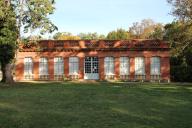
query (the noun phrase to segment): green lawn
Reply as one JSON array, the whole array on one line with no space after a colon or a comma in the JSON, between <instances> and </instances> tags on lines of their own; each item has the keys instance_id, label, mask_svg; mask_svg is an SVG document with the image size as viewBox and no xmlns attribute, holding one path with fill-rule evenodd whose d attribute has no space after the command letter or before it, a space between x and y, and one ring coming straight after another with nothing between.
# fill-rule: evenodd
<instances>
[{"instance_id":1,"label":"green lawn","mask_svg":"<svg viewBox=\"0 0 192 128\"><path fill-rule=\"evenodd\" d=\"M163 84L160 85L156 84L138 84L114 83L75 83L65 82L63 83L43 83L39 84L35 83L17 83L17 85L13 87L4 86L0 87L0 128L192 128L192 85L184 86L167 85Z\"/></svg>"}]
</instances>

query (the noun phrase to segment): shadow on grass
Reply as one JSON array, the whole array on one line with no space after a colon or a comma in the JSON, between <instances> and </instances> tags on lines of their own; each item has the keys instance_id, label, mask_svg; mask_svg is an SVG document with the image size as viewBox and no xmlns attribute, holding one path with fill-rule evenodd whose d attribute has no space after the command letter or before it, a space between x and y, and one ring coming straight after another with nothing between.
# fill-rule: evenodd
<instances>
[{"instance_id":1,"label":"shadow on grass","mask_svg":"<svg viewBox=\"0 0 192 128\"><path fill-rule=\"evenodd\" d=\"M97 82L93 83L75 82L31 82L29 83L24 82L20 83L16 83L16 85L12 87L0 87L0 127L11 128L15 127L20 128L33 128L38 127L53 128L51 127L59 128L63 127L72 128L127 128L129 127L134 128L163 128L161 127L170 128L190 128L192 125L192 97L191 86L175 86L171 84L167 84L143 83L129 83Z\"/></svg>"}]
</instances>

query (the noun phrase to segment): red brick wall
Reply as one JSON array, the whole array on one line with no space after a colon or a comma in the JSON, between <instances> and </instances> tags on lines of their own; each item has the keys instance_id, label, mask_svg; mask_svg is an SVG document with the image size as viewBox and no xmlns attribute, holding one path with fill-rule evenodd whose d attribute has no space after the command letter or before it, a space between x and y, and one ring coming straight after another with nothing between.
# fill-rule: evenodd
<instances>
[{"instance_id":1,"label":"red brick wall","mask_svg":"<svg viewBox=\"0 0 192 128\"><path fill-rule=\"evenodd\" d=\"M69 75L69 58L65 57L64 60L64 71L65 77L67 77L68 79Z\"/></svg>"},{"instance_id":2,"label":"red brick wall","mask_svg":"<svg viewBox=\"0 0 192 128\"><path fill-rule=\"evenodd\" d=\"M150 80L150 57L146 57L145 60L145 70L146 76L146 80Z\"/></svg>"},{"instance_id":3,"label":"red brick wall","mask_svg":"<svg viewBox=\"0 0 192 128\"><path fill-rule=\"evenodd\" d=\"M33 69L34 76L34 80L38 80L39 78L39 74L38 76L39 72L39 58L34 58L33 61L34 59L33 67L34 71ZM21 73L20 75L22 75Z\"/></svg>"},{"instance_id":4,"label":"red brick wall","mask_svg":"<svg viewBox=\"0 0 192 128\"><path fill-rule=\"evenodd\" d=\"M115 57L115 71L114 69L115 73L115 79L118 80L119 79L120 71L120 61L119 57Z\"/></svg>"},{"instance_id":5,"label":"red brick wall","mask_svg":"<svg viewBox=\"0 0 192 128\"><path fill-rule=\"evenodd\" d=\"M100 80L104 80L105 79L105 75L104 77L105 74L104 73L104 57L99 57L99 72Z\"/></svg>"},{"instance_id":6,"label":"red brick wall","mask_svg":"<svg viewBox=\"0 0 192 128\"><path fill-rule=\"evenodd\" d=\"M84 79L84 57L79 57L80 61L79 59L79 79Z\"/></svg>"},{"instance_id":7,"label":"red brick wall","mask_svg":"<svg viewBox=\"0 0 192 128\"><path fill-rule=\"evenodd\" d=\"M135 63L134 61L135 57L141 56L145 57L145 62L146 80L150 80L150 58L153 56L159 56L161 59L161 69L162 79L165 80L169 80L170 78L170 71L169 56L169 52L165 51L137 51L139 52L133 51L106 51L93 51L89 52L45 52L41 53L29 52L19 52L18 54L18 58L16 66L16 79L19 80L23 80L24 78L23 76L24 66L23 62L25 57L32 57L34 62L33 64L34 70L34 80L38 80L39 68L39 58L42 57L47 57L49 61L49 70L50 80L54 80L54 57L57 56L63 56L64 58L64 72L66 77L68 77L69 71L69 57L71 56L75 56L79 57L79 77L80 79L84 79L84 57L87 56L98 56L99 58L99 72L100 78L102 81L105 77L104 76L104 57L108 56L112 56L115 57L115 79L119 79L119 75L120 67L119 58L122 56L126 56L130 58L130 79L134 81L135 69Z\"/></svg>"},{"instance_id":8,"label":"red brick wall","mask_svg":"<svg viewBox=\"0 0 192 128\"><path fill-rule=\"evenodd\" d=\"M161 58L161 70L162 80L170 80L170 62L169 57L163 57L165 58Z\"/></svg>"},{"instance_id":9,"label":"red brick wall","mask_svg":"<svg viewBox=\"0 0 192 128\"><path fill-rule=\"evenodd\" d=\"M120 57L122 56L126 56L130 58L130 80L134 80L135 76L135 57L143 57L145 58L145 62L146 80L150 80L150 58L154 56L157 56L161 58L161 78L164 80L168 80L170 79L170 75L169 52L168 45L165 43L160 43L160 44L156 49L150 48L144 48L149 45L143 46L145 47L139 50L134 48L134 45L135 41L128 46L127 50L122 50L119 48L121 44L121 41L116 41L112 49L107 48L104 44L105 44L105 41L100 41L99 44L98 48L100 48L100 50L94 48L90 49L85 47L85 41L78 41L79 46L74 46L71 50L69 45L70 41L65 41L68 42L64 44L65 50L60 52L59 51L45 52L32 52L30 49L25 51L20 51L18 54L16 66L16 70L15 72L17 81L18 80L24 80L24 66L23 62L25 57L32 57L33 59L34 76L34 80L38 80L39 76L39 58L42 57L47 57L48 59L50 80L54 80L54 57L58 56L62 56L64 59L64 71L65 77L69 77L69 57L74 56L80 57L79 58L79 77L80 79L84 79L84 58L87 56L95 56L99 57L99 74L100 80L104 80L105 79L104 68L104 58L108 56L112 56L115 60L114 65L115 63L115 79L119 79L120 69ZM53 48L54 46L54 42L52 41L47 41L46 40L48 48ZM72 49L77 47L77 50ZM151 41L146 40L149 42ZM143 43L146 44L148 43Z\"/></svg>"}]
</instances>

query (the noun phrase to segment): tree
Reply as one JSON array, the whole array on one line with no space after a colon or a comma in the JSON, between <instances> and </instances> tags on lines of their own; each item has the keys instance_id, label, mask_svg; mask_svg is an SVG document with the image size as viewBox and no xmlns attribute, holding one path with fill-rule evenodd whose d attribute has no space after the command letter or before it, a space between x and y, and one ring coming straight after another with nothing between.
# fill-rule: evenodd
<instances>
[{"instance_id":1,"label":"tree","mask_svg":"<svg viewBox=\"0 0 192 128\"><path fill-rule=\"evenodd\" d=\"M2 78L3 76L2 82L13 83L12 71L13 65L10 63L12 62L15 55L16 44L17 36L17 32L18 30L16 24L16 15L14 11L12 6L8 6L8 4L3 1L0 1L0 7L1 5L0 12L0 61L2 73Z\"/></svg>"},{"instance_id":2,"label":"tree","mask_svg":"<svg viewBox=\"0 0 192 128\"><path fill-rule=\"evenodd\" d=\"M81 33L77 35L72 35L72 33L66 32L60 32L56 33L53 37L54 39L61 40L81 40L79 39L86 40L94 40L105 39L105 35L99 35L99 34L95 32L96 33Z\"/></svg>"},{"instance_id":3,"label":"tree","mask_svg":"<svg viewBox=\"0 0 192 128\"><path fill-rule=\"evenodd\" d=\"M106 39L113 40L126 40L130 39L130 33L123 29L118 29L115 31L109 32L106 38Z\"/></svg>"},{"instance_id":4,"label":"tree","mask_svg":"<svg viewBox=\"0 0 192 128\"><path fill-rule=\"evenodd\" d=\"M192 1L190 0L168 0L168 4L169 2L171 4L173 8L172 11L172 15L176 17L177 18L176 21L166 25L165 28L165 39L169 41L172 49L171 50L171 74L172 78L174 81L187 82L191 82L192 80L192 75L191 77L192 69L192 64L191 66L192 60L191 62L192 58Z\"/></svg>"},{"instance_id":5,"label":"tree","mask_svg":"<svg viewBox=\"0 0 192 128\"><path fill-rule=\"evenodd\" d=\"M152 38L152 35L156 29L156 32L158 29L158 31L163 28L163 25L159 23L155 23L152 19L145 19L140 22L137 22L133 23L133 24L129 29L130 34L131 32L132 38L136 38L147 39Z\"/></svg>"},{"instance_id":6,"label":"tree","mask_svg":"<svg viewBox=\"0 0 192 128\"><path fill-rule=\"evenodd\" d=\"M180 35L181 35L180 37L179 44L182 44L179 47L180 51L179 49L180 52L185 52L183 51L192 45L192 1L190 0L167 0L172 6L173 7L172 14L173 15L177 18L178 18L178 22L181 24L180 27Z\"/></svg>"},{"instance_id":7,"label":"tree","mask_svg":"<svg viewBox=\"0 0 192 128\"><path fill-rule=\"evenodd\" d=\"M160 24L155 26L153 31L149 36L150 39L156 39L163 40L164 34L164 26Z\"/></svg>"},{"instance_id":8,"label":"tree","mask_svg":"<svg viewBox=\"0 0 192 128\"><path fill-rule=\"evenodd\" d=\"M55 8L54 7L54 0L1 0L0 17L4 19L5 21L9 22L9 20L15 20L14 25L17 27L18 31L15 31L14 28L15 27L7 29L10 33L4 31L3 32L5 33L1 40L3 41L1 42L5 42L3 38L7 38L12 37L6 42L11 46L15 46L13 47L16 48L18 47L18 43L21 43L21 36L20 34L23 27L24 31L25 32L29 32L35 30L40 30L40 33L43 34L47 32L51 33L52 32L55 30L57 30L57 27L52 23L48 17L51 13L52 14ZM9 83L12 83L12 81L10 81L12 78L11 71L7 71L7 75L6 73L3 73L3 78L5 74L6 76L6 80L5 81ZM7 11L4 11L11 8L12 10L8 12L14 12L15 17L9 17L6 15L2 13L4 13ZM9 34L14 32L17 36L17 38L18 39L9 40L16 36L11 37L11 35L12 34ZM7 26L5 26L3 25L1 29L4 28L5 30ZM11 70L11 68L6 68L6 70ZM1 44L0 43L1 46L0 47L5 47ZM12 24L8 26L13 26L13 24ZM10 63L5 64L8 65L10 65ZM12 23L14 22L10 22L9 24ZM1 21L1 22L5 23L2 21ZM17 40L16 44L15 42Z\"/></svg>"},{"instance_id":9,"label":"tree","mask_svg":"<svg viewBox=\"0 0 192 128\"><path fill-rule=\"evenodd\" d=\"M94 40L105 39L105 35L99 35L99 34L95 32L93 33L82 33L78 34L79 37L84 40Z\"/></svg>"},{"instance_id":10,"label":"tree","mask_svg":"<svg viewBox=\"0 0 192 128\"><path fill-rule=\"evenodd\" d=\"M19 30L19 34L21 33L21 29L23 26L25 32L34 31L32 30L40 29L40 33L43 34L47 32L51 33L52 32L56 30L57 30L57 28L50 20L48 16L51 14L53 14L55 8L54 7L54 0L11 0L11 3L14 7L17 17L18 24L17 25Z\"/></svg>"},{"instance_id":11,"label":"tree","mask_svg":"<svg viewBox=\"0 0 192 128\"><path fill-rule=\"evenodd\" d=\"M179 20L184 21L192 21L192 1L190 0L167 0L169 4L171 4L173 8L172 9L172 15L173 15L179 19Z\"/></svg>"},{"instance_id":12,"label":"tree","mask_svg":"<svg viewBox=\"0 0 192 128\"><path fill-rule=\"evenodd\" d=\"M59 32L57 33L53 36L54 39L59 40L79 40L82 39L78 36L75 36L68 32L61 32L63 33Z\"/></svg>"}]
</instances>

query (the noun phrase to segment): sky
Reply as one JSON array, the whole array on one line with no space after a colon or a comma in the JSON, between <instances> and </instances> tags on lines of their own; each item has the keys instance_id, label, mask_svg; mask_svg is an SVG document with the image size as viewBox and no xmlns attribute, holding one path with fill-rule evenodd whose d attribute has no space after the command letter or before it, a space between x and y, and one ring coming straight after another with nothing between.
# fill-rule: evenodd
<instances>
[{"instance_id":1,"label":"sky","mask_svg":"<svg viewBox=\"0 0 192 128\"><path fill-rule=\"evenodd\" d=\"M171 6L167 2L167 0L57 0L55 5L56 9L53 15L50 16L52 22L59 28L58 32L70 32L73 34L77 34L81 32L86 32L84 33L93 32L97 32L100 34L106 34L109 32L118 28L122 28L127 29L131 26L133 22L137 22L143 19L148 19L148 18L152 19L156 22L165 23L163 24L173 21L174 18L170 15L171 10Z\"/></svg>"}]
</instances>

